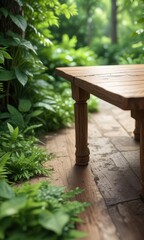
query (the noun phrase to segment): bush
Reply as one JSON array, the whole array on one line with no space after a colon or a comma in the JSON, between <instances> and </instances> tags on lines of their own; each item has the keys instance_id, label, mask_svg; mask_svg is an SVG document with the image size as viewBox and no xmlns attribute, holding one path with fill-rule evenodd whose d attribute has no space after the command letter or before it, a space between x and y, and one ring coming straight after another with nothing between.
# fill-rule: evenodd
<instances>
[{"instance_id":1,"label":"bush","mask_svg":"<svg viewBox=\"0 0 144 240\"><path fill-rule=\"evenodd\" d=\"M15 181L14 182L27 180L37 175L46 175L46 176L50 174L50 169L47 168L43 166L43 165L46 161L52 157L51 153L50 155L46 154L45 150L36 146L37 140L35 137L30 137L26 139L24 137L22 134L19 134L19 130L17 126L15 129L9 124L8 125L8 126L9 131L5 132L7 133L1 132L0 153L1 178L6 176L7 174L7 178L11 181Z\"/></svg>"},{"instance_id":2,"label":"bush","mask_svg":"<svg viewBox=\"0 0 144 240\"><path fill-rule=\"evenodd\" d=\"M0 182L0 226L1 224L0 233L0 240L26 240L56 240L61 239L66 240L77 239L86 235L87 234L75 230L75 223L81 220L76 216L85 209L88 204L76 201L72 201L71 197L73 197L81 192L78 188L65 194L64 188L51 186L48 182L30 185L29 184L21 186L14 191L9 185L4 182Z\"/></svg>"}]
</instances>

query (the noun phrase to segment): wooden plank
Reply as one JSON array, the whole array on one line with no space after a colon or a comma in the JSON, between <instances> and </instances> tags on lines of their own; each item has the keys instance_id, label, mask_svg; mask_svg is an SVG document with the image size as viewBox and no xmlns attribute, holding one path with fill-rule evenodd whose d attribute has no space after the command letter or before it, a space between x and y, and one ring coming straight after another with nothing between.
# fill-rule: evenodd
<instances>
[{"instance_id":1,"label":"wooden plank","mask_svg":"<svg viewBox=\"0 0 144 240\"><path fill-rule=\"evenodd\" d=\"M125 114L123 111L105 102L101 102L100 109L100 113L94 115L95 126L97 127L104 137L100 137L89 139L90 143L91 160L90 162L92 170L99 188L105 200L108 205L115 204L119 202L135 199L139 198L140 186L139 176L134 172L139 170L139 161L137 158L137 169L131 162L131 156L133 156L133 152L137 152L139 148L139 144L135 143L129 136L126 130L119 122L122 118L119 116ZM129 118L126 118L127 124L129 123ZM117 114L114 114L116 110L118 110ZM126 153L130 153L126 157ZM131 131L131 128L128 130ZM111 112L114 111L114 113Z\"/></svg>"},{"instance_id":2,"label":"wooden plank","mask_svg":"<svg viewBox=\"0 0 144 240\"><path fill-rule=\"evenodd\" d=\"M140 163L139 159L141 158L139 156L140 154L138 150L136 151L121 152L121 153L125 158L127 161L130 167L139 179L140 177Z\"/></svg>"},{"instance_id":3,"label":"wooden plank","mask_svg":"<svg viewBox=\"0 0 144 240\"><path fill-rule=\"evenodd\" d=\"M124 111L118 108L112 108L112 112L111 112L113 116L117 121L129 135L130 136L134 139L134 135L133 133L135 126L135 121L134 119L130 117L130 111Z\"/></svg>"},{"instance_id":4,"label":"wooden plank","mask_svg":"<svg viewBox=\"0 0 144 240\"><path fill-rule=\"evenodd\" d=\"M138 142L136 142L131 138L128 136L123 136L119 137L115 136L113 136L111 137L110 138L111 143L117 148L115 149L118 149L120 151L134 151L139 150L140 147Z\"/></svg>"},{"instance_id":5,"label":"wooden plank","mask_svg":"<svg viewBox=\"0 0 144 240\"><path fill-rule=\"evenodd\" d=\"M143 240L143 212L141 212L143 208L141 201L131 201L134 199L139 199L140 186L139 177L139 162L138 149L139 145L135 144L128 136L129 132L131 132L131 128L127 131L126 126L129 122L129 118L126 118L126 122L124 124L124 117L121 116L124 112L119 109L122 112L117 112L116 117L114 117L117 108L111 106L110 104L104 103L99 113L94 115L90 118L89 131L90 135L89 138L91 153L90 167L78 167L74 166L75 158L74 154L75 150L74 141L75 143L74 129L67 129L63 130L58 133L46 136L46 144L48 152L52 151L56 154L56 158L51 161L51 165L55 170L51 179L55 185L66 186L67 189L72 189L78 186L86 190L76 199L83 201L91 202L92 206L86 210L81 216L84 222L78 225L78 229L88 232L88 236L84 240L116 240L120 239L129 240ZM110 210L110 217L108 213L107 208L101 195L99 189L101 192ZM94 176L99 188L98 188L94 181ZM112 117L107 118L112 112ZM125 201L129 201L127 206ZM134 210L138 205L138 210ZM104 117L103 110L106 112ZM110 206L115 203L117 205ZM95 119L98 118L98 123ZM102 129L104 125L104 131ZM120 202L124 202L121 205Z\"/></svg>"},{"instance_id":6,"label":"wooden plank","mask_svg":"<svg viewBox=\"0 0 144 240\"><path fill-rule=\"evenodd\" d=\"M118 240L117 233L115 227L110 218L107 211L107 208L99 191L94 181L92 173L89 167L82 167L74 166L75 159L74 154L74 129L65 129L58 134L48 135L46 138L46 143L48 151L53 151L56 155L56 159L51 161L51 165L55 170L51 178L52 181L55 185L66 186L67 189L72 189L79 186L81 188L86 190L76 198L81 201L86 201L91 203L91 205L85 212L81 214L81 216L84 222L77 225L78 229L88 232L88 237L82 239L91 240L95 239L100 240L107 240L111 239L114 240Z\"/></svg>"},{"instance_id":7,"label":"wooden plank","mask_svg":"<svg viewBox=\"0 0 144 240\"><path fill-rule=\"evenodd\" d=\"M109 208L109 212L112 218L112 219L116 225L117 230L119 235L121 239L126 240L143 240L144 233L144 229L143 225L144 221L144 205L142 201L140 200L135 200L137 201L133 201L121 204L116 205Z\"/></svg>"},{"instance_id":8,"label":"wooden plank","mask_svg":"<svg viewBox=\"0 0 144 240\"><path fill-rule=\"evenodd\" d=\"M107 112L106 114L105 111L101 110L101 107L100 110L100 114L94 114L94 120L95 124L99 129L102 135L103 136L107 137L118 136L125 136L129 137L129 135L124 129L118 122L111 113L112 112L108 111Z\"/></svg>"},{"instance_id":9,"label":"wooden plank","mask_svg":"<svg viewBox=\"0 0 144 240\"><path fill-rule=\"evenodd\" d=\"M139 179L137 177L131 169L128 163L122 155L122 154L118 152L106 154L97 155L95 154L91 151L92 156L91 159L90 165L94 175L100 191L104 198L107 205L112 205L117 203L135 199L138 199L139 197L140 190L141 188Z\"/></svg>"}]
</instances>

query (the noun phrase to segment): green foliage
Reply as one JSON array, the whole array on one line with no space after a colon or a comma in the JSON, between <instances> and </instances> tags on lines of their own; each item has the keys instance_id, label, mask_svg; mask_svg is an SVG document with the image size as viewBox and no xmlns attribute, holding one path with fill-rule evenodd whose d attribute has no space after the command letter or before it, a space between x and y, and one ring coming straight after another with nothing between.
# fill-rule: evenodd
<instances>
[{"instance_id":1,"label":"green foliage","mask_svg":"<svg viewBox=\"0 0 144 240\"><path fill-rule=\"evenodd\" d=\"M20 130L27 134L34 132L34 129L44 126L47 130L57 129L66 125L72 121L72 105L66 100L67 94L62 96L57 87L57 92L55 92L55 83L50 81L53 77L48 74L54 74L54 70L59 61L65 60L66 51L63 60L59 54L57 61L53 63L53 72L49 62L39 60L39 56L40 51L37 51L37 47L39 48L45 46L45 52L49 51L48 47L51 43L52 35L50 29L51 25L59 26L59 20L60 14L68 18L78 13L77 12L75 4L69 4L61 3L57 0L53 1L40 0L31 2L30 0L24 1L20 1L15 1L18 7L23 9L25 13L23 17L16 12L16 14L6 5L0 8L0 18L4 18L6 22L11 20L12 22L18 28L11 27L11 24L6 24L6 29L4 33L0 32L0 43L2 47L0 57L3 67L0 68L0 79L5 83L3 94L1 98L0 117L1 129L5 129L7 121L15 127L18 126ZM74 64L89 64L93 62L94 56L88 48L81 49L77 52L75 48L75 38L71 39L71 40L64 36L63 47L67 47L70 40L69 53L69 55L76 55L74 62ZM49 61L51 57L53 62L54 58L52 54L53 48L47 57ZM43 59L44 55L41 54L40 58ZM67 65L71 65L71 63L67 61ZM65 93L65 88L61 90ZM44 85L46 86L46 90L44 90ZM22 31L26 31L23 35ZM46 66L48 66L49 70L48 71Z\"/></svg>"},{"instance_id":2,"label":"green foliage","mask_svg":"<svg viewBox=\"0 0 144 240\"><path fill-rule=\"evenodd\" d=\"M7 106L8 112L3 112L5 113L0 112L0 120L1 124L0 129L5 129L6 127L6 123L8 123L8 122L14 126L14 127L18 126L23 134L28 134L26 135L34 134L34 130L43 126L44 122L40 116L41 116L41 114L47 110L48 110L48 112L54 111L54 108L52 104L56 103L55 102L52 98L48 97L41 99L43 100L38 101L39 99L39 97L37 97L37 101L33 104L33 107L31 101L27 99L19 99L18 109L13 106L9 104Z\"/></svg>"},{"instance_id":3,"label":"green foliage","mask_svg":"<svg viewBox=\"0 0 144 240\"><path fill-rule=\"evenodd\" d=\"M37 42L37 46L40 43L46 45L44 46L49 46L52 42L51 43L52 35L53 35L50 30L50 26L56 25L58 28L59 24L59 19L60 15L64 15L66 18L70 18L70 16L77 14L77 10L75 4L61 4L60 1L56 0L53 1L49 0L42 0L44 1L39 0L35 2L36 1L27 0L25 6L24 4L25 15L28 22L28 28L26 33L28 38L29 38L35 42Z\"/></svg>"},{"instance_id":4,"label":"green foliage","mask_svg":"<svg viewBox=\"0 0 144 240\"><path fill-rule=\"evenodd\" d=\"M65 193L64 189L59 187L54 187L46 183L42 183L33 185L27 184L22 187L18 188L14 191L6 184L4 190L4 181L3 184L0 184L0 222L1 226L0 231L0 238L3 240L7 239L8 240L29 239L27 240L38 239L44 240L48 239L51 240L55 239L56 240L60 239L67 240L80 238L85 236L85 234L76 230L74 231L76 222L80 221L77 215L86 208L89 204L77 202L70 199L81 192L77 189L68 193Z\"/></svg>"},{"instance_id":5,"label":"green foliage","mask_svg":"<svg viewBox=\"0 0 144 240\"><path fill-rule=\"evenodd\" d=\"M62 42L57 44L56 43L47 49L46 48L42 48L39 53L42 60L45 64L45 65L49 66L49 72L54 72L55 67L58 66L83 66L92 65L96 64L96 61L98 64L98 60L96 55L87 47L76 49L77 39L74 35L71 39L70 39L68 35L66 34L62 36ZM51 56L50 58L48 57Z\"/></svg>"},{"instance_id":6,"label":"green foliage","mask_svg":"<svg viewBox=\"0 0 144 240\"><path fill-rule=\"evenodd\" d=\"M98 59L99 59L98 64L117 64L121 63L121 58L124 57L125 53L129 54L133 56L132 60L135 62L140 63L143 62L141 55L143 55L143 43L144 35L143 28L144 30L143 24L144 0L139 0L129 1L117 0L117 30L118 40L117 44L112 44L111 37L112 14L111 5L113 1L107 1L107 2L103 0L99 1L95 1L91 0L88 3L84 0L73 0L77 6L78 12L79 14L74 16L66 23L61 15L61 24L58 30L54 27L52 29L55 38L59 43L61 40L61 36L66 32L71 39L75 34L78 40L77 43L77 48L87 46L93 51L94 51ZM139 62L138 61L138 55L140 55ZM60 2L65 2L64 0L60 0ZM70 0L67 0L66 3L70 2ZM137 43L137 50L135 43Z\"/></svg>"},{"instance_id":7,"label":"green foliage","mask_svg":"<svg viewBox=\"0 0 144 240\"><path fill-rule=\"evenodd\" d=\"M0 157L0 182L3 180L7 180L7 175L8 177L9 172L6 167L6 164L10 156L10 153L6 153Z\"/></svg>"},{"instance_id":8,"label":"green foliage","mask_svg":"<svg viewBox=\"0 0 144 240\"><path fill-rule=\"evenodd\" d=\"M12 59L8 52L6 51L6 47L2 47L4 48L0 47L0 63L3 64L4 64L6 58L7 59Z\"/></svg>"},{"instance_id":9,"label":"green foliage","mask_svg":"<svg viewBox=\"0 0 144 240\"><path fill-rule=\"evenodd\" d=\"M15 195L15 194L12 188L11 187L6 181L2 180L0 182L0 204L2 199L2 201L5 200L10 199L16 196Z\"/></svg>"},{"instance_id":10,"label":"green foliage","mask_svg":"<svg viewBox=\"0 0 144 240\"><path fill-rule=\"evenodd\" d=\"M36 147L37 139L33 137L25 139L22 134L19 133L19 131L18 127L14 128L8 122L8 129L7 133L1 132L0 153L0 175L3 180L6 176L9 180L14 181L23 181L28 179L37 175L49 175L51 171L47 168L42 165L46 162L46 161L52 157L52 155L51 154L47 155L44 149L37 146ZM8 175L7 173L8 170Z\"/></svg>"}]
</instances>

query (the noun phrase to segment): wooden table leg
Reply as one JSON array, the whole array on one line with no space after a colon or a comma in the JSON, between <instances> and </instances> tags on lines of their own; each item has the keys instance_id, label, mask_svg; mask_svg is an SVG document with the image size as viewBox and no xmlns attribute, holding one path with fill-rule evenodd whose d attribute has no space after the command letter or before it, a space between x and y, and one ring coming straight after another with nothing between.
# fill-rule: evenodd
<instances>
[{"instance_id":1,"label":"wooden table leg","mask_svg":"<svg viewBox=\"0 0 144 240\"><path fill-rule=\"evenodd\" d=\"M135 141L140 141L140 124L138 120L135 120L135 129L133 133L134 133L134 137Z\"/></svg>"},{"instance_id":2,"label":"wooden table leg","mask_svg":"<svg viewBox=\"0 0 144 240\"><path fill-rule=\"evenodd\" d=\"M142 188L141 195L144 200L144 119L143 119L140 124L140 166L141 178Z\"/></svg>"},{"instance_id":3,"label":"wooden table leg","mask_svg":"<svg viewBox=\"0 0 144 240\"><path fill-rule=\"evenodd\" d=\"M135 118L135 119L139 126L138 126L140 130L140 166L141 182L142 187L141 194L141 195L144 200L144 110L138 110L136 111L132 111L132 117Z\"/></svg>"},{"instance_id":4,"label":"wooden table leg","mask_svg":"<svg viewBox=\"0 0 144 240\"><path fill-rule=\"evenodd\" d=\"M72 85L72 96L73 98L76 102L74 107L75 109L75 132L76 150L75 154L76 156L76 165L87 165L89 161L89 154L88 141L87 143L88 137L88 117L87 104L86 102L89 98L90 94L73 84Z\"/></svg>"}]
</instances>

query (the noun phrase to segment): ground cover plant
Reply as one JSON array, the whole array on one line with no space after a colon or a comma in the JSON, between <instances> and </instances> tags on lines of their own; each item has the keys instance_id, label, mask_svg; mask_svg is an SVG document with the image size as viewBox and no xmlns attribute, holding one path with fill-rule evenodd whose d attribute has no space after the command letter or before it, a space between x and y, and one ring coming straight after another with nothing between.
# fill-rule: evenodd
<instances>
[{"instance_id":1,"label":"ground cover plant","mask_svg":"<svg viewBox=\"0 0 144 240\"><path fill-rule=\"evenodd\" d=\"M17 188L13 189L5 182L1 180L0 185L0 222L1 226L0 231L0 240L22 240L26 239L31 240L37 239L38 240L60 240L58 239L69 240L76 239L85 236L85 233L75 230L75 223L81 221L77 216L80 212L84 210L88 205L87 203L81 203L77 201L72 201L72 197L82 192L78 188L72 191L65 192L64 188L52 186L46 182L31 185L27 184Z\"/></svg>"},{"instance_id":2,"label":"ground cover plant","mask_svg":"<svg viewBox=\"0 0 144 240\"><path fill-rule=\"evenodd\" d=\"M19 127L13 128L12 125L8 124L8 131L6 132L1 132L0 135L1 139L0 144L0 166L3 166L8 171L8 175L7 176L9 180L15 182L27 180L37 175L42 176L48 176L50 173L50 169L46 168L43 164L50 159L51 159L52 155L53 154L47 154L44 148L40 148L35 144L39 141L33 136L32 136L26 139L23 135L19 133Z\"/></svg>"},{"instance_id":3,"label":"ground cover plant","mask_svg":"<svg viewBox=\"0 0 144 240\"><path fill-rule=\"evenodd\" d=\"M66 192L63 187L56 187L47 182L41 182L36 184L24 183L22 182L38 175L42 175L46 176L50 174L50 169L45 168L43 165L52 155L47 156L45 150L37 147L35 144L36 139L33 135L26 140L23 135L19 133L18 127L14 128L8 122L8 132L1 132L0 153L0 222L1 226L0 231L0 240L17 240L26 238L29 240L35 239L39 240L54 239L63 239L67 240L76 239L85 236L85 234L76 230L75 224L81 220L76 216L85 209L88 204L72 200L73 197L81 193L81 190L77 188L72 191ZM18 181L19 185L15 186ZM11 187L10 183L14 183Z\"/></svg>"}]
</instances>

